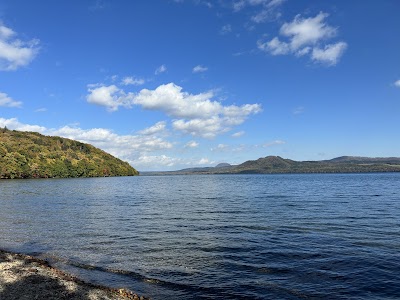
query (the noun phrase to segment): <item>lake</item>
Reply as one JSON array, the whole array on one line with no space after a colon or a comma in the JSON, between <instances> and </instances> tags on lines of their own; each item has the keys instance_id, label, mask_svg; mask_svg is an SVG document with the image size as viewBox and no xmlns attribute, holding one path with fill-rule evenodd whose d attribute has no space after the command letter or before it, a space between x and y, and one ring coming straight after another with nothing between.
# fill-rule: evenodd
<instances>
[{"instance_id":1,"label":"lake","mask_svg":"<svg viewBox=\"0 0 400 300\"><path fill-rule=\"evenodd\" d=\"M154 299L392 299L400 297L400 173L379 174L226 175L152 176L109 178L20 180L0 180L0 248L33 255L50 260L52 264L89 281L115 287L125 287Z\"/></svg>"}]
</instances>

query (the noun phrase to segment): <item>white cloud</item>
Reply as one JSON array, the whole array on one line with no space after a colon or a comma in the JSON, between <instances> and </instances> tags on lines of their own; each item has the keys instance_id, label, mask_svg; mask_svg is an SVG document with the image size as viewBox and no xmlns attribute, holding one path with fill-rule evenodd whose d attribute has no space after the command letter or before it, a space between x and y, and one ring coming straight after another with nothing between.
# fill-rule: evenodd
<instances>
[{"instance_id":1,"label":"white cloud","mask_svg":"<svg viewBox=\"0 0 400 300\"><path fill-rule=\"evenodd\" d=\"M39 40L35 39L25 42L15 38L16 34L12 29L5 26L0 23L0 70L7 71L11 71L27 65L34 59L37 54L39 50L38 43L39 45Z\"/></svg>"},{"instance_id":2,"label":"white cloud","mask_svg":"<svg viewBox=\"0 0 400 300\"><path fill-rule=\"evenodd\" d=\"M33 112L46 112L47 110L47 108L40 108L38 109L37 109Z\"/></svg>"},{"instance_id":3,"label":"white cloud","mask_svg":"<svg viewBox=\"0 0 400 300\"><path fill-rule=\"evenodd\" d=\"M186 143L184 147L187 148L197 148L199 145L199 143L195 141L188 141L190 142Z\"/></svg>"},{"instance_id":4,"label":"white cloud","mask_svg":"<svg viewBox=\"0 0 400 300\"><path fill-rule=\"evenodd\" d=\"M201 158L198 162L199 165L204 165L213 163L207 158Z\"/></svg>"},{"instance_id":5,"label":"white cloud","mask_svg":"<svg viewBox=\"0 0 400 300\"><path fill-rule=\"evenodd\" d=\"M299 57L301 56L310 55L310 57L313 61L325 64L329 66L335 65L343 54L347 47L346 42L339 42L332 44L325 44L325 41L334 37L337 35L337 29L328 25L325 20L329 15L325 13L321 12L314 17L307 18L303 18L299 15L296 16L292 22L283 24L280 29L280 34L289 40L285 41L281 41L278 37L275 37L269 41L258 40L257 44L259 49L272 55L280 55L293 54Z\"/></svg>"},{"instance_id":6,"label":"white cloud","mask_svg":"<svg viewBox=\"0 0 400 300\"><path fill-rule=\"evenodd\" d=\"M328 65L336 65L338 61L343 54L347 47L347 44L343 42L339 42L335 44L325 45L324 49L318 48L314 48L311 55L311 58L315 61L327 64Z\"/></svg>"},{"instance_id":7,"label":"white cloud","mask_svg":"<svg viewBox=\"0 0 400 300\"><path fill-rule=\"evenodd\" d=\"M146 135L151 135L161 133L165 131L166 126L166 122L165 121L161 121L148 128L144 129L140 131L139 130L139 134Z\"/></svg>"},{"instance_id":8,"label":"white cloud","mask_svg":"<svg viewBox=\"0 0 400 300\"><path fill-rule=\"evenodd\" d=\"M88 102L94 104L107 107L108 111L116 111L119 106L130 107L132 102L133 94L131 93L125 94L124 91L119 88L115 85L105 86L92 85L88 85L88 91L89 93L86 98Z\"/></svg>"},{"instance_id":9,"label":"white cloud","mask_svg":"<svg viewBox=\"0 0 400 300\"><path fill-rule=\"evenodd\" d=\"M396 81L395 80L394 85L395 87L399 87L400 89L400 79Z\"/></svg>"},{"instance_id":10,"label":"white cloud","mask_svg":"<svg viewBox=\"0 0 400 300\"><path fill-rule=\"evenodd\" d=\"M234 133L231 135L232 137L237 138L243 136L245 133L245 131L241 131Z\"/></svg>"},{"instance_id":11,"label":"white cloud","mask_svg":"<svg viewBox=\"0 0 400 300\"><path fill-rule=\"evenodd\" d=\"M121 84L126 85L133 85L137 86L142 85L145 83L145 80L141 78L128 77L124 77L126 78L123 78Z\"/></svg>"},{"instance_id":12,"label":"white cloud","mask_svg":"<svg viewBox=\"0 0 400 300\"><path fill-rule=\"evenodd\" d=\"M276 55L282 55L287 54L290 52L290 48L288 44L279 40L280 39L276 37L271 40L271 41L266 42L262 42L260 39L257 43L260 50L267 51L271 53L269 54Z\"/></svg>"},{"instance_id":13,"label":"white cloud","mask_svg":"<svg viewBox=\"0 0 400 300\"><path fill-rule=\"evenodd\" d=\"M229 148L229 146L225 144L220 143L220 144L217 145L217 146L210 149L212 151L221 151L219 152L227 151Z\"/></svg>"},{"instance_id":14,"label":"white cloud","mask_svg":"<svg viewBox=\"0 0 400 300\"><path fill-rule=\"evenodd\" d=\"M218 117L214 117L209 119L195 119L186 121L181 119L182 120L176 120L172 123L174 130L178 130L190 135L203 137L204 138L214 138L218 135L226 132L230 130L230 128L224 126L223 121Z\"/></svg>"},{"instance_id":15,"label":"white cloud","mask_svg":"<svg viewBox=\"0 0 400 300\"><path fill-rule=\"evenodd\" d=\"M136 168L140 170L145 169L159 170L163 167L172 167L178 164L182 163L182 160L178 158L170 157L166 155L140 155L140 156L131 160L129 160L129 163Z\"/></svg>"},{"instance_id":16,"label":"white cloud","mask_svg":"<svg viewBox=\"0 0 400 300\"><path fill-rule=\"evenodd\" d=\"M299 15L296 16L294 20L290 23L284 23L280 30L281 35L288 37L290 40L290 45L291 49L295 51L302 47L306 45L313 45L322 40L330 38L335 36L337 32L336 28L331 27L324 22L325 18L328 17L328 14L320 12L317 16L308 18L303 18Z\"/></svg>"},{"instance_id":17,"label":"white cloud","mask_svg":"<svg viewBox=\"0 0 400 300\"><path fill-rule=\"evenodd\" d=\"M172 83L159 86L153 90L143 89L136 94L132 93L126 93L122 90L114 85L108 86L90 85L88 90L89 94L86 98L89 103L106 106L111 111L116 111L120 105L129 108L135 105L141 106L143 109L150 110L160 111L171 117L175 118L172 123L174 129L195 136L211 138L231 130L231 127L241 124L247 119L249 115L261 112L261 104L245 104L241 106L231 105L227 106L223 106L220 102L211 100L214 96L212 91L198 94L191 94L182 91L182 87Z\"/></svg>"},{"instance_id":18,"label":"white cloud","mask_svg":"<svg viewBox=\"0 0 400 300\"><path fill-rule=\"evenodd\" d=\"M6 127L9 129L14 130L27 131L31 131L43 133L46 131L46 128L41 126L35 125L24 124L19 122L17 118L6 119L0 117L0 127Z\"/></svg>"},{"instance_id":19,"label":"white cloud","mask_svg":"<svg viewBox=\"0 0 400 300\"><path fill-rule=\"evenodd\" d=\"M198 65L194 67L192 71L194 73L199 73L206 72L208 69L209 68L201 65Z\"/></svg>"},{"instance_id":20,"label":"white cloud","mask_svg":"<svg viewBox=\"0 0 400 300\"><path fill-rule=\"evenodd\" d=\"M172 83L161 85L154 90L142 89L134 98L133 103L141 106L145 109L162 111L168 115L173 117L184 118L207 118L208 116L218 114L222 108L221 103L209 100L214 96L212 92L201 93L193 95L186 92L182 92L182 87L179 86Z\"/></svg>"},{"instance_id":21,"label":"white cloud","mask_svg":"<svg viewBox=\"0 0 400 300\"><path fill-rule=\"evenodd\" d=\"M18 101L15 100L10 97L5 93L0 92L0 106L7 107L18 107L18 108L22 106L22 102Z\"/></svg>"},{"instance_id":22,"label":"white cloud","mask_svg":"<svg viewBox=\"0 0 400 300\"><path fill-rule=\"evenodd\" d=\"M155 75L158 75L167 71L167 68L165 64L164 64L160 66L155 70Z\"/></svg>"}]
</instances>

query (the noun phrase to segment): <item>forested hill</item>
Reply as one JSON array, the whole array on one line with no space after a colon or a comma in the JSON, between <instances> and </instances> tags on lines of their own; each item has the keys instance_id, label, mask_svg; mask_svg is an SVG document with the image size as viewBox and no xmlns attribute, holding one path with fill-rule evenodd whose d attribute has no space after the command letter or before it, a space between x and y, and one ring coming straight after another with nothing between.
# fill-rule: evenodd
<instances>
[{"instance_id":1,"label":"forested hill","mask_svg":"<svg viewBox=\"0 0 400 300\"><path fill-rule=\"evenodd\" d=\"M0 128L0 179L19 178L53 178L86 177L121 176L131 176L140 174L136 170L127 163L91 145L60 137L46 136L33 132L22 132Z\"/></svg>"}]
</instances>

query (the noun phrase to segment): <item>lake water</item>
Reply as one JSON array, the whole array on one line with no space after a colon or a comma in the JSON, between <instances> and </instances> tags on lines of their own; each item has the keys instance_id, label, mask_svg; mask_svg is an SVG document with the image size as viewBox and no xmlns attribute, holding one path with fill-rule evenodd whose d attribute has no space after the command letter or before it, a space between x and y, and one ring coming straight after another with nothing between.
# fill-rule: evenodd
<instances>
[{"instance_id":1,"label":"lake water","mask_svg":"<svg viewBox=\"0 0 400 300\"><path fill-rule=\"evenodd\" d=\"M400 174L318 174L296 175L217 175L182 176L30 180L0 180L0 248L35 255L49 260L57 266L91 281L114 287L125 287L155 299L398 299L400 295Z\"/></svg>"}]
</instances>

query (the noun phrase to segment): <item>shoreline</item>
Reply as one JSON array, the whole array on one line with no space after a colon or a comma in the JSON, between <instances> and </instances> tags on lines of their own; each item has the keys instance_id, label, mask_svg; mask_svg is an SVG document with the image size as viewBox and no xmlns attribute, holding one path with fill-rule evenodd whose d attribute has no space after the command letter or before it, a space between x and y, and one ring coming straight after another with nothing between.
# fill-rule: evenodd
<instances>
[{"instance_id":1,"label":"shoreline","mask_svg":"<svg viewBox=\"0 0 400 300\"><path fill-rule=\"evenodd\" d=\"M19 299L71 299L109 300L113 299L122 300L126 299L143 300L148 300L148 298L136 294L126 289L114 289L109 287L93 284L82 280L77 277L53 267L47 261L28 255L10 252L0 249L0 299L16 300Z\"/></svg>"}]
</instances>

